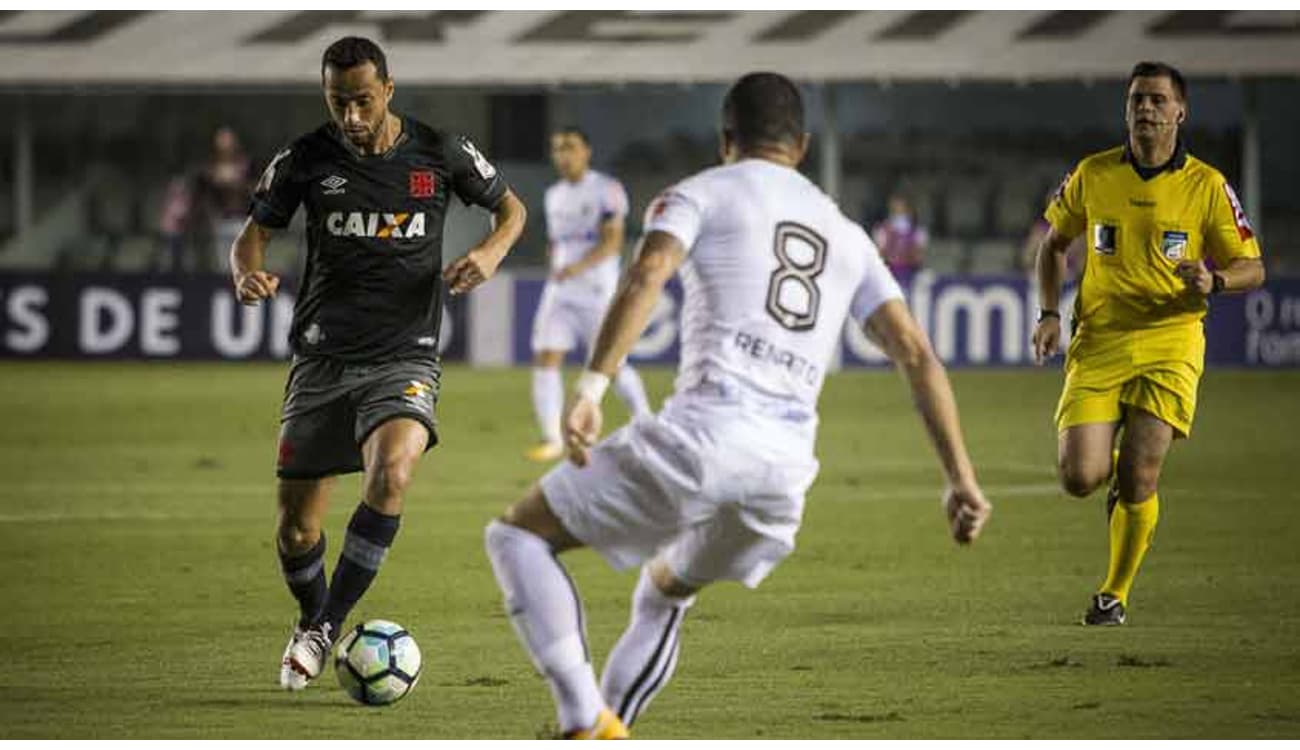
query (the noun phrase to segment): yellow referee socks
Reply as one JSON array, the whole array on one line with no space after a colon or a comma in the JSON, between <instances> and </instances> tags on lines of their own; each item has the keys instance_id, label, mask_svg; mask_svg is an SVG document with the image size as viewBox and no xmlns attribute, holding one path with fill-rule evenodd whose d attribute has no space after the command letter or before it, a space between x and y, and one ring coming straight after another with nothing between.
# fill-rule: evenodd
<instances>
[{"instance_id":1,"label":"yellow referee socks","mask_svg":"<svg viewBox=\"0 0 1300 750\"><path fill-rule=\"evenodd\" d=\"M1158 494L1153 494L1145 502L1134 504L1122 502L1117 503L1109 521L1109 533L1110 545L1108 575L1099 592L1113 594L1126 605L1129 592L1145 554L1150 545L1159 515Z\"/></svg>"}]
</instances>

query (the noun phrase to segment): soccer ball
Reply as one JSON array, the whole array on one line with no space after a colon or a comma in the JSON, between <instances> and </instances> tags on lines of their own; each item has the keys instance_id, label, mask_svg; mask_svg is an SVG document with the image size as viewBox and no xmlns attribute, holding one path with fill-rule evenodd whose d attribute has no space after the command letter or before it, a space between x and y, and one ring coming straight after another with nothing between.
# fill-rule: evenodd
<instances>
[{"instance_id":1,"label":"soccer ball","mask_svg":"<svg viewBox=\"0 0 1300 750\"><path fill-rule=\"evenodd\" d=\"M369 705L384 705L394 703L406 695L415 686L421 671L421 652L414 638L401 626L389 621L376 619L367 621L355 627L340 639L335 648L335 672L342 687L354 700Z\"/></svg>"}]
</instances>

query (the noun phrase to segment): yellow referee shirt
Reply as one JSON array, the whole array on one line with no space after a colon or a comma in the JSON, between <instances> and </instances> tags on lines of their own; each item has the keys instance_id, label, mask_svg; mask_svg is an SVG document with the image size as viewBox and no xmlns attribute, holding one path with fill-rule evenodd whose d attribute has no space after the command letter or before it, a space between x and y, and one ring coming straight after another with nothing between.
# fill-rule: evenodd
<instances>
[{"instance_id":1,"label":"yellow referee shirt","mask_svg":"<svg viewBox=\"0 0 1300 750\"><path fill-rule=\"evenodd\" d=\"M1187 153L1181 142L1171 162L1163 170L1144 170L1148 178L1141 176L1126 145L1085 157L1063 183L1044 214L1058 233L1071 238L1086 232L1088 253L1074 312L1077 333L1099 333L1157 328L1198 323L1208 309L1203 297L1189 292L1174 270L1182 260L1207 260L1213 267L1224 268L1234 259L1259 257L1260 250L1238 198L1219 171Z\"/></svg>"}]
</instances>

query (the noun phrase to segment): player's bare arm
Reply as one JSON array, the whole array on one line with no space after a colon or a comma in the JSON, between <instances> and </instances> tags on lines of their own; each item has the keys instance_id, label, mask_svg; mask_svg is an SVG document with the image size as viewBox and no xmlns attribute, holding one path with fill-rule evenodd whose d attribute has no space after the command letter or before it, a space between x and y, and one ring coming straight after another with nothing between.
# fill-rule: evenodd
<instances>
[{"instance_id":1,"label":"player's bare arm","mask_svg":"<svg viewBox=\"0 0 1300 750\"><path fill-rule=\"evenodd\" d=\"M1036 260L1037 277L1039 284L1040 305L1042 313L1032 335L1032 344L1036 363L1041 365L1058 351L1061 337L1060 299L1066 267L1067 253L1074 238L1061 233L1054 227L1049 227L1040 244Z\"/></svg>"},{"instance_id":2,"label":"player's bare arm","mask_svg":"<svg viewBox=\"0 0 1300 750\"><path fill-rule=\"evenodd\" d=\"M260 304L261 300L273 297L277 292L280 281L277 276L263 270L265 250L272 236L272 230L259 225L249 217L231 248L230 263L236 296L241 303L248 305Z\"/></svg>"},{"instance_id":3,"label":"player's bare arm","mask_svg":"<svg viewBox=\"0 0 1300 750\"><path fill-rule=\"evenodd\" d=\"M628 268L605 316L585 372L580 378L564 418L565 441L572 461L581 467L587 464L587 451L599 437L602 422L600 399L609 382L644 330L667 282L685 259L686 250L677 238L665 232L653 231L644 239L638 256Z\"/></svg>"},{"instance_id":4,"label":"player's bare arm","mask_svg":"<svg viewBox=\"0 0 1300 750\"><path fill-rule=\"evenodd\" d=\"M1186 285L1189 292L1206 296L1219 293L1240 293L1250 291L1262 285L1265 279L1265 270L1261 258L1236 258L1226 267L1212 271L1201 261L1186 260L1178 264L1176 272Z\"/></svg>"},{"instance_id":5,"label":"player's bare arm","mask_svg":"<svg viewBox=\"0 0 1300 750\"><path fill-rule=\"evenodd\" d=\"M597 265L606 259L619 253L623 246L625 234L625 221L623 216L615 216L606 220L601 224L599 241L582 259L559 270L556 274L556 278L562 280L574 277Z\"/></svg>"},{"instance_id":6,"label":"player's bare arm","mask_svg":"<svg viewBox=\"0 0 1300 750\"><path fill-rule=\"evenodd\" d=\"M904 304L898 300L890 300L881 305L866 321L867 334L881 346L907 380L916 406L943 467L948 485L944 497L944 505L953 538L962 545L974 541L980 534L993 509L979 487L962 435L956 401L944 367L935 354L926 335L919 327Z\"/></svg>"},{"instance_id":7,"label":"player's bare arm","mask_svg":"<svg viewBox=\"0 0 1300 750\"><path fill-rule=\"evenodd\" d=\"M467 292L491 278L522 232L528 214L525 206L511 190L507 191L493 212L494 227L491 233L479 244L444 269L443 277L453 295Z\"/></svg>"}]
</instances>

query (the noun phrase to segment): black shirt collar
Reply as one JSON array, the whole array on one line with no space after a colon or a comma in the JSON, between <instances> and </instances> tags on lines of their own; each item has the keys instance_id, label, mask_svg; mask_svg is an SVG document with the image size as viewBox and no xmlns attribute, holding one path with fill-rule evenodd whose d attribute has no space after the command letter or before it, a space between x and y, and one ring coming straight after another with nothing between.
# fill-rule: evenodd
<instances>
[{"instance_id":1,"label":"black shirt collar","mask_svg":"<svg viewBox=\"0 0 1300 750\"><path fill-rule=\"evenodd\" d=\"M401 130L391 146L385 152L378 154L364 154L351 142L337 125L332 120L330 124L332 133L337 142L349 153L354 157L358 159L376 158L387 159L393 156L398 150L403 145L409 140L410 127L406 117L396 112L392 113L398 118L401 124Z\"/></svg>"},{"instance_id":2,"label":"black shirt collar","mask_svg":"<svg viewBox=\"0 0 1300 750\"><path fill-rule=\"evenodd\" d=\"M1165 164L1155 167L1144 167L1137 162L1131 150L1131 143L1126 139L1121 158L1122 162L1129 163L1143 180L1149 180L1164 171L1174 171L1182 169L1186 164L1188 157L1188 152L1180 137L1176 142L1174 153Z\"/></svg>"}]
</instances>

